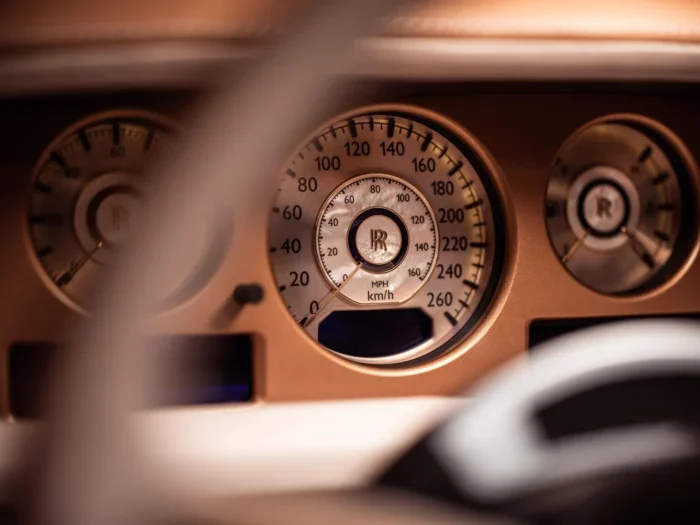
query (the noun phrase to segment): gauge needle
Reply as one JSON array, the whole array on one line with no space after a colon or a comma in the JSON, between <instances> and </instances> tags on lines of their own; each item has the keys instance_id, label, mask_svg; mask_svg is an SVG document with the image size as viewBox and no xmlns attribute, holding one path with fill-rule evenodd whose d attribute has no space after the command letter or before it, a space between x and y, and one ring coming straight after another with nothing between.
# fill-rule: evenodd
<instances>
[{"instance_id":1,"label":"gauge needle","mask_svg":"<svg viewBox=\"0 0 700 525\"><path fill-rule=\"evenodd\" d=\"M589 234L589 230L586 230L583 236L579 238L573 246L569 250L563 257L562 255L561 262L564 264L568 263L568 262L573 256L583 243Z\"/></svg>"},{"instance_id":2,"label":"gauge needle","mask_svg":"<svg viewBox=\"0 0 700 525\"><path fill-rule=\"evenodd\" d=\"M60 287L67 286L77 274L103 245L103 241L99 241L93 250L85 255L77 261L73 262L69 270L58 278L55 282Z\"/></svg>"},{"instance_id":3,"label":"gauge needle","mask_svg":"<svg viewBox=\"0 0 700 525\"><path fill-rule=\"evenodd\" d=\"M652 270L655 266L655 260L633 233L628 230L625 226L622 226L620 230L623 233L630 239L632 247L645 264Z\"/></svg>"},{"instance_id":4,"label":"gauge needle","mask_svg":"<svg viewBox=\"0 0 700 525\"><path fill-rule=\"evenodd\" d=\"M317 310L309 316L303 318L299 324L303 327L309 325L318 315L347 284L356 274L360 270L362 266L361 264L357 264L354 269L350 272L345 280L336 288L332 290L321 301Z\"/></svg>"}]
</instances>

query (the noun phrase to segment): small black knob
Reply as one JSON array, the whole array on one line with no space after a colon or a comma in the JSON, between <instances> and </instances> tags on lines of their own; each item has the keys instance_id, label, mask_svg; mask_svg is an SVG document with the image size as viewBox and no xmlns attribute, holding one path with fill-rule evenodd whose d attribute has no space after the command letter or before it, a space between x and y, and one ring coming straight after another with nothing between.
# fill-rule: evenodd
<instances>
[{"instance_id":1,"label":"small black knob","mask_svg":"<svg viewBox=\"0 0 700 525\"><path fill-rule=\"evenodd\" d=\"M233 293L233 300L240 305L251 304L256 304L261 302L264 296L264 292L261 286L253 283L254 284L241 284L236 287Z\"/></svg>"}]
</instances>

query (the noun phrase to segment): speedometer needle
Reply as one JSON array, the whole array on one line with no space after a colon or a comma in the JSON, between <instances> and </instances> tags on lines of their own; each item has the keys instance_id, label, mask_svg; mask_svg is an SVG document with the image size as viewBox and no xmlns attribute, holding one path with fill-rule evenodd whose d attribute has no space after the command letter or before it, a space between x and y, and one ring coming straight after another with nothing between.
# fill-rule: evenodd
<instances>
[{"instance_id":1,"label":"speedometer needle","mask_svg":"<svg viewBox=\"0 0 700 525\"><path fill-rule=\"evenodd\" d=\"M654 268L656 263L653 257L646 249L642 243L640 242L635 234L627 229L624 225L619 229L623 233L628 237L631 243L631 247L635 252L650 269Z\"/></svg>"},{"instance_id":2,"label":"speedometer needle","mask_svg":"<svg viewBox=\"0 0 700 525\"><path fill-rule=\"evenodd\" d=\"M303 327L309 325L318 315L347 284L356 274L362 266L359 262L352 271L348 275L346 279L336 288L330 291L321 301L317 310L309 316L303 318L299 324Z\"/></svg>"},{"instance_id":3,"label":"speedometer needle","mask_svg":"<svg viewBox=\"0 0 700 525\"><path fill-rule=\"evenodd\" d=\"M67 286L77 274L103 245L103 241L99 241L93 250L85 255L77 261L71 263L70 269L58 278L55 282L60 287Z\"/></svg>"},{"instance_id":4,"label":"speedometer needle","mask_svg":"<svg viewBox=\"0 0 700 525\"><path fill-rule=\"evenodd\" d=\"M564 264L568 263L568 262L573 256L583 243L589 234L589 230L585 230L583 237L582 235L565 255L561 257L561 262Z\"/></svg>"}]
</instances>

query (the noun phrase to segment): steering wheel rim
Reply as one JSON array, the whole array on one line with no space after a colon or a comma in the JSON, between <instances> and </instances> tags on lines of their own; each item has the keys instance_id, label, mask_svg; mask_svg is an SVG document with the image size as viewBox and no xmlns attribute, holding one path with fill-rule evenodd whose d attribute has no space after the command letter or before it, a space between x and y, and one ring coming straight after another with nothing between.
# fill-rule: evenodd
<instances>
[{"instance_id":1,"label":"steering wheel rim","mask_svg":"<svg viewBox=\"0 0 700 525\"><path fill-rule=\"evenodd\" d=\"M230 214L238 227L243 227L249 210L271 200L274 183L288 146L330 107L338 94L328 89L346 72L353 40L379 22L386 13L407 2L403 0L344 2L344 0L315 1L295 25L293 32L281 37L270 53L241 83L232 71L225 72L218 90L199 111L186 142L163 158L154 171L169 176L157 178L160 201L150 210L138 238L115 266L113 275L98 297L92 318L77 328L69 354L54 388L46 453L34 491L34 519L39 523L66 524L121 523L159 507L150 501L168 499L148 472L148 463L139 457L127 420L133 412L144 405L173 366L155 361L154 352L148 352L144 321L170 279L182 271L178 262L178 252L196 244L197 228L186 216L195 216L211 223ZM257 150L263 139L268 146L264 156ZM231 176L230 166L237 166L236 178Z\"/></svg>"},{"instance_id":2,"label":"steering wheel rim","mask_svg":"<svg viewBox=\"0 0 700 525\"><path fill-rule=\"evenodd\" d=\"M665 377L688 377L700 382L700 355L697 350L700 339L700 324L688 321L668 320L639 320L611 324L575 332L555 339L542 345L530 355L511 363L474 391L475 401L435 431L420 445L446 474L450 484L467 499L489 508L494 508L579 481L639 471L657 466L698 457L697 434L686 426L677 424L673 416L657 420L575 433L567 438L553 439L545 434L540 416L543 409L600 388Z\"/></svg>"}]
</instances>

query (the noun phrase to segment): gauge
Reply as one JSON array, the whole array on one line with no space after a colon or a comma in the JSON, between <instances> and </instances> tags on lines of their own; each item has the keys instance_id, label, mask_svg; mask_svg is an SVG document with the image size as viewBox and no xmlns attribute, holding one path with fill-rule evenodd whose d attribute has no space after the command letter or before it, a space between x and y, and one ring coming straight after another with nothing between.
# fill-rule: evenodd
<instances>
[{"instance_id":1,"label":"gauge","mask_svg":"<svg viewBox=\"0 0 700 525\"><path fill-rule=\"evenodd\" d=\"M149 185L142 175L145 165L162 148L174 127L158 116L142 112L124 110L93 115L72 126L53 141L39 161L32 182L28 218L28 231L33 254L42 277L63 301L83 313L95 281L101 280L105 267L128 241L138 223L138 217L149 197ZM178 295L186 285L180 282L173 288L173 296ZM192 252L195 258L202 254ZM197 264L193 259L191 267Z\"/></svg>"},{"instance_id":2,"label":"gauge","mask_svg":"<svg viewBox=\"0 0 700 525\"><path fill-rule=\"evenodd\" d=\"M663 283L680 268L692 249L695 236L693 167L680 141L659 124L637 116L613 116L598 120L582 128L564 144L552 167L547 191L546 224L552 245L561 262L580 282L599 292L610 294L626 294L646 291Z\"/></svg>"},{"instance_id":3,"label":"gauge","mask_svg":"<svg viewBox=\"0 0 700 525\"><path fill-rule=\"evenodd\" d=\"M293 318L322 346L350 360L368 364L385 365L413 362L440 355L467 336L485 313L498 285L505 251L501 198L493 179L495 169L481 146L464 131L438 115L420 109L374 107L344 115L318 131L290 160L281 179L278 196L271 213L269 234L271 263L282 296Z\"/></svg>"}]
</instances>

